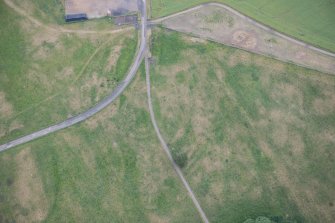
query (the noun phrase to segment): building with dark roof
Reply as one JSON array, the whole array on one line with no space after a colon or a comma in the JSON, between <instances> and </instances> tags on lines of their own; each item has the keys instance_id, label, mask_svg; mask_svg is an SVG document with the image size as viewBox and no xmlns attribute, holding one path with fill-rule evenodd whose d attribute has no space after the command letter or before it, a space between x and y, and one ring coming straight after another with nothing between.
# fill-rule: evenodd
<instances>
[{"instance_id":1,"label":"building with dark roof","mask_svg":"<svg viewBox=\"0 0 335 223\"><path fill-rule=\"evenodd\" d=\"M83 21L88 19L87 14L83 13L78 13L80 14L71 14L65 15L65 21L68 22Z\"/></svg>"}]
</instances>

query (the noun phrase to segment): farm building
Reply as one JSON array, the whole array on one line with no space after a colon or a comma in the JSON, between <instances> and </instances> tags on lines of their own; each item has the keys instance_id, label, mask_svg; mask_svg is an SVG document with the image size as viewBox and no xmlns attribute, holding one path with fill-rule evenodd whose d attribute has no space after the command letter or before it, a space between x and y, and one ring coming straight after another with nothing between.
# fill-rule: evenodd
<instances>
[{"instance_id":1,"label":"farm building","mask_svg":"<svg viewBox=\"0 0 335 223\"><path fill-rule=\"evenodd\" d=\"M65 21L67 22L82 21L86 20L88 19L86 14L80 13L82 14L71 14L65 15Z\"/></svg>"},{"instance_id":2,"label":"farm building","mask_svg":"<svg viewBox=\"0 0 335 223\"><path fill-rule=\"evenodd\" d=\"M107 16L107 15L112 16L121 16L133 14L137 13L138 10L137 5L137 0L80 0L65 0L65 18L72 15L81 15L86 14L87 19L95 18L99 18Z\"/></svg>"}]
</instances>

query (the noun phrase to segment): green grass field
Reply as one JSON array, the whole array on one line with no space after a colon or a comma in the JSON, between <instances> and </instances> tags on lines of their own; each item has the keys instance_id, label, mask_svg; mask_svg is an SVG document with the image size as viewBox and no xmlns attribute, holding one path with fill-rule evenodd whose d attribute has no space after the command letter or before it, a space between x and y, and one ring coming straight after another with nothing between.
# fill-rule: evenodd
<instances>
[{"instance_id":1,"label":"green grass field","mask_svg":"<svg viewBox=\"0 0 335 223\"><path fill-rule=\"evenodd\" d=\"M334 222L335 182L333 175L335 156L333 152L335 144L335 77L232 48L158 28L154 28L152 41L153 64L151 68L154 109L162 132L174 154L180 154L184 157L182 170L211 222L243 222L247 219L265 215L277 223L310 222ZM144 66L142 66L133 82L117 101L95 116L86 121L67 129L23 145L0 154L0 222L201 222L199 215L161 147L151 124L147 105ZM136 51L138 33L131 31L110 35L95 35L61 33L35 26L26 19L19 16L0 1L0 18L2 22L0 40L0 144L66 119L94 105L113 90L129 69ZM14 1L43 23L54 26L63 24L59 16L63 13L60 1L27 1ZM201 2L177 1L153 1L154 16L166 15ZM88 23L74 24L74 28L105 29L110 21L99 20ZM251 11L253 2L240 1L233 3L247 11ZM307 1L300 9L294 7L296 3L291 3L290 8L302 12L308 5L319 4ZM316 38L319 45L322 38L331 45L325 33L317 32ZM311 23L309 27L303 28L304 38L308 37L315 24ZM263 11L269 13L275 8L274 3L263 5ZM267 16L260 11L252 11L261 19ZM282 25L289 18L272 19ZM316 19L322 20L330 15L322 15ZM328 38L334 32L329 28Z\"/></svg>"},{"instance_id":2,"label":"green grass field","mask_svg":"<svg viewBox=\"0 0 335 223\"><path fill-rule=\"evenodd\" d=\"M146 96L143 66L134 82L116 102L94 117L76 126L0 154L0 222L177 222L199 222L199 217L192 203L161 148L151 125L149 115L146 109ZM127 72L133 60L137 45L137 32L129 31L111 35L91 35L63 34L32 25L29 21L19 16L0 1L0 18L2 22L0 40L0 144L58 122L87 109L95 104L112 91Z\"/></svg>"},{"instance_id":3,"label":"green grass field","mask_svg":"<svg viewBox=\"0 0 335 223\"><path fill-rule=\"evenodd\" d=\"M32 0L34 1L29 1L29 4L35 6L34 9L34 14L43 21L46 21L52 23L64 24L65 23L64 19L65 11L64 7L65 1L63 0L51 0L47 1L43 0Z\"/></svg>"},{"instance_id":4,"label":"green grass field","mask_svg":"<svg viewBox=\"0 0 335 223\"><path fill-rule=\"evenodd\" d=\"M144 74L142 72L121 98L102 112L85 122L65 130L24 145L0 155L0 222L146 222L200 222L199 217L191 201L161 148L154 132L151 126L149 114L146 109L146 96Z\"/></svg>"},{"instance_id":5,"label":"green grass field","mask_svg":"<svg viewBox=\"0 0 335 223\"><path fill-rule=\"evenodd\" d=\"M0 37L0 59L1 63L0 76L0 99L3 106L0 118L0 144L7 141L32 132L49 125L54 124L87 109L95 104L112 91L127 72L135 54L137 43L137 33L130 31L112 35L82 35L57 33L41 28L35 28L29 21L19 17L1 2L1 21L5 22L0 26L3 33Z\"/></svg>"},{"instance_id":6,"label":"green grass field","mask_svg":"<svg viewBox=\"0 0 335 223\"><path fill-rule=\"evenodd\" d=\"M297 0L277 0L273 1L263 0L243 0L239 1L231 0L219 0L216 2L222 2L262 23L272 27L279 31L312 44L335 52L335 26L333 25L335 21L335 2L327 0L316 1L312 0L299 1ZM211 1L203 0L152 0L152 14L154 18L165 16L202 3Z\"/></svg>"},{"instance_id":7,"label":"green grass field","mask_svg":"<svg viewBox=\"0 0 335 223\"><path fill-rule=\"evenodd\" d=\"M335 183L332 173L334 166L334 152L335 106L334 102L335 88L335 77L331 76L232 48L204 41L161 29L155 29L152 41L154 64L152 68L153 102L159 126L171 149L187 155L187 162L183 170L211 222L242 222L249 218L254 219L258 216L267 216L278 222L333 222L334 187Z\"/></svg>"}]
</instances>

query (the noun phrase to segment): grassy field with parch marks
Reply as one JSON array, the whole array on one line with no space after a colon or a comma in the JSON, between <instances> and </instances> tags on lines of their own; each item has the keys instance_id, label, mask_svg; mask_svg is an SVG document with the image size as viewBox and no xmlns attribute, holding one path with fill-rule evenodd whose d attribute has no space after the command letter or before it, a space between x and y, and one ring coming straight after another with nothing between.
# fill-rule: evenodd
<instances>
[{"instance_id":1,"label":"grassy field with parch marks","mask_svg":"<svg viewBox=\"0 0 335 223\"><path fill-rule=\"evenodd\" d=\"M126 91L123 96L110 106L94 117L78 125L0 154L0 222L139 222L200 222L200 219L186 191L177 177L169 161L162 150L151 125L149 114L146 108L146 97L144 71L143 66L141 72Z\"/></svg>"},{"instance_id":2,"label":"grassy field with parch marks","mask_svg":"<svg viewBox=\"0 0 335 223\"><path fill-rule=\"evenodd\" d=\"M18 16L1 1L0 6L2 23L1 28L2 34L0 38L0 67L0 102L1 106L0 121L0 144L64 120L87 109L95 104L112 91L127 72L132 62L137 46L137 32L131 31L111 35L89 34L70 34L49 30L33 25L30 21Z\"/></svg>"},{"instance_id":3,"label":"grassy field with parch marks","mask_svg":"<svg viewBox=\"0 0 335 223\"><path fill-rule=\"evenodd\" d=\"M247 219L265 215L277 223L308 222L334 222L335 184L333 173L335 166L335 77L243 51L155 27L152 41L153 62L151 71L154 109L163 135L167 140L173 153L182 158L182 170L211 222L243 222ZM144 67L142 66L134 81L117 101L95 116L84 122L67 129L23 145L0 154L0 222L201 222L200 217L162 149L151 124L147 104ZM126 31L114 35L64 33L40 27L17 14L0 0L1 33L0 38L0 144L66 119L92 106L113 90L129 69L136 51L138 32ZM30 15L47 25L65 27L59 16L63 14L62 1L13 1ZM175 1L153 1L154 15L159 16L173 12L203 1L181 1L177 5ZM104 30L110 21L97 20L92 22L72 24L68 27ZM317 31L312 23L296 33L313 42L309 32ZM327 45L333 34L317 32L315 42ZM251 2L237 1L236 5L244 5L245 12L252 11ZM262 6L264 11L271 12L272 4ZM313 2L307 1L302 8L313 6ZM266 15L255 10L261 21ZM286 20L272 18L282 25Z\"/></svg>"},{"instance_id":4,"label":"grassy field with parch marks","mask_svg":"<svg viewBox=\"0 0 335 223\"><path fill-rule=\"evenodd\" d=\"M333 25L335 21L335 1L325 0L318 1L310 0L277 0L273 1L263 0L243 0L239 1L233 0L219 0L215 2L219 2L224 3L239 11L244 14L249 16L258 21L274 28L279 31L312 44L335 52L335 26ZM207 2L212 2L207 0L151 0L152 14L154 18L164 16L175 13L184 9L188 8Z\"/></svg>"},{"instance_id":5,"label":"grassy field with parch marks","mask_svg":"<svg viewBox=\"0 0 335 223\"><path fill-rule=\"evenodd\" d=\"M78 125L0 154L0 222L182 222L199 222L199 217L186 192L173 171L169 162L162 151L152 128L146 106L145 80L142 67L141 73L125 93L111 106L87 121ZM42 27L37 27L28 20L19 16L0 1L0 18L2 22L0 40L0 143L4 143L10 140L63 120L92 106L112 91L127 72L135 54L137 43L137 33L131 31L110 35L65 34L46 30Z\"/></svg>"},{"instance_id":6,"label":"grassy field with parch marks","mask_svg":"<svg viewBox=\"0 0 335 223\"><path fill-rule=\"evenodd\" d=\"M153 103L160 128L172 150L186 157L183 171L211 222L242 222L249 218L260 216L270 217L275 222L334 222L335 183L333 175L334 166L335 126L335 76L324 74L240 50L157 28L154 32L152 40L153 57L152 74Z\"/></svg>"}]
</instances>

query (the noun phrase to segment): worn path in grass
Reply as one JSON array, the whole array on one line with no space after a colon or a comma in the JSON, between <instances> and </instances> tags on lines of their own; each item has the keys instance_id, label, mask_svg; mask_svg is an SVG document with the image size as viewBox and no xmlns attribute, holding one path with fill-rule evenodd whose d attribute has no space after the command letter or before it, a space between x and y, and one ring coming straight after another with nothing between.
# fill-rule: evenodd
<instances>
[{"instance_id":1,"label":"worn path in grass","mask_svg":"<svg viewBox=\"0 0 335 223\"><path fill-rule=\"evenodd\" d=\"M184 176L181 170L177 164L175 162L170 152L170 150L168 146L160 132L158 125L156 121L152 103L151 93L150 78L150 67L148 59L146 55L145 60L146 79L147 87L147 91L148 105L151 119L153 126L161 144L164 151L168 157L168 158L171 162L173 167L184 186L188 192L190 197L202 219L204 223L209 223L209 221L205 213L201 207L200 204L195 195Z\"/></svg>"},{"instance_id":2,"label":"worn path in grass","mask_svg":"<svg viewBox=\"0 0 335 223\"><path fill-rule=\"evenodd\" d=\"M105 31L85 30L76 30L66 29L60 26L53 26L44 24L38 20L33 17L29 15L22 9L16 5L10 0L4 0L5 4L9 7L22 16L26 17L28 19L33 23L38 26L42 27L48 30L53 31L61 32L66 33L88 34L113 34L121 32L125 30L129 30L133 29L133 27L129 27L118 29Z\"/></svg>"},{"instance_id":3,"label":"worn path in grass","mask_svg":"<svg viewBox=\"0 0 335 223\"><path fill-rule=\"evenodd\" d=\"M20 138L12 141L0 146L0 152L4 151L11 148L25 143L52 133L71 126L87 119L94 115L103 109L114 101L126 88L134 77L141 63L144 56L144 53L146 49L146 32L147 24L146 5L144 0L143 4L139 4L139 8L141 12L142 25L141 32L141 43L135 60L126 77L116 88L111 94L95 106L87 111L82 113L77 116L68 119L60 123L41 130Z\"/></svg>"}]
</instances>

